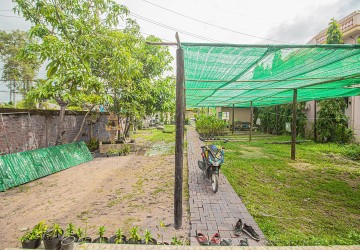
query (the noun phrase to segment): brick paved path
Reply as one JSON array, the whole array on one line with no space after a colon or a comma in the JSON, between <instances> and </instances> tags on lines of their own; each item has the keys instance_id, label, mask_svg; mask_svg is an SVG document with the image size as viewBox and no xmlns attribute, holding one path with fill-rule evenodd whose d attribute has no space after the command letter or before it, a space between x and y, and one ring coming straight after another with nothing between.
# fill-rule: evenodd
<instances>
[{"instance_id":1,"label":"brick paved path","mask_svg":"<svg viewBox=\"0 0 360 250\"><path fill-rule=\"evenodd\" d=\"M203 233L211 238L214 233L219 232L222 239L232 239L233 245L238 245L240 239L248 238L249 246L264 245L266 241L264 236L260 229L242 202L229 183L224 175L220 171L219 182L219 189L217 193L213 193L211 189L211 182L205 179L203 174L198 165L198 160L201 160L201 147L204 143L199 140L199 136L193 127L188 126L187 131L188 155L189 179L189 192L191 235L190 239L191 245L199 245L196 239L196 230ZM247 225L251 225L260 236L262 240L259 242L254 241L244 233L240 237L236 237L233 233L233 226L240 217ZM225 162L226 160L226 149L225 151Z\"/></svg>"}]
</instances>

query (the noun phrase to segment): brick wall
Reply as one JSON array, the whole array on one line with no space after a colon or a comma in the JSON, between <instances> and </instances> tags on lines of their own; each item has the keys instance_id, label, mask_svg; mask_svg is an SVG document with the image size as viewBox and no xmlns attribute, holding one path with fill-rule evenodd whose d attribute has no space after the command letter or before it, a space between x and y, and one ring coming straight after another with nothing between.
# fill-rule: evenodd
<instances>
[{"instance_id":1,"label":"brick wall","mask_svg":"<svg viewBox=\"0 0 360 250\"><path fill-rule=\"evenodd\" d=\"M0 153L12 153L46 147L55 145L57 129L57 122L59 114L59 110L30 110L8 109L0 109ZM91 137L102 140L109 138L109 134L105 129L109 113L100 113L99 119L93 123L89 122L89 118L85 123L82 134L79 139L79 141L89 141ZM72 142L78 132L86 112L82 112L66 111L64 122L64 129L65 133L63 138L65 143Z\"/></svg>"}]
</instances>

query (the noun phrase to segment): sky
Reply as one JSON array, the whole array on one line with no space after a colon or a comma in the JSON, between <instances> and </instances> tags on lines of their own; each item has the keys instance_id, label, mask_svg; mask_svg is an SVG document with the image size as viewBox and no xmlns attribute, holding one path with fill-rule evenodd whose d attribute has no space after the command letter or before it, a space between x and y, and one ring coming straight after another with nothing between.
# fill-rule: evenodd
<instances>
[{"instance_id":1,"label":"sky","mask_svg":"<svg viewBox=\"0 0 360 250\"><path fill-rule=\"evenodd\" d=\"M327 27L331 18L340 19L353 12L360 9L360 0L249 0L183 0L179 1L163 0L127 0L123 1L117 0L117 2L128 7L131 14L131 18L136 19L144 36L154 35L167 42L175 42L175 32L179 32L180 42L205 42L251 44L304 44L311 40L314 36ZM0 0L0 30L10 31L15 29L28 30L31 26L23 18L19 18L11 11L14 6L13 0ZM8 94L0 92L0 102L8 101ZM170 51L174 56L176 48L172 47ZM0 91L4 90L4 86L0 81ZM45 73L42 69L39 75L44 77Z\"/></svg>"}]
</instances>

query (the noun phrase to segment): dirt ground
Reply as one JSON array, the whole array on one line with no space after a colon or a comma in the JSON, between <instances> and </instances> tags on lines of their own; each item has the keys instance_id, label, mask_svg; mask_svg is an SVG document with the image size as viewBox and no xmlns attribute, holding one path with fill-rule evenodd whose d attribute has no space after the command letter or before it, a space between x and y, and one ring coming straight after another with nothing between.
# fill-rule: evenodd
<instances>
[{"instance_id":1,"label":"dirt ground","mask_svg":"<svg viewBox=\"0 0 360 250\"><path fill-rule=\"evenodd\" d=\"M128 235L129 230L134 226L139 226L142 237L145 229L150 229L154 238L161 241L162 234L164 241L170 242L172 237L176 236L182 240L187 241L189 232L188 205L185 192L183 196L183 227L176 231L173 226L174 219L173 210L174 168L174 155L160 156L144 156L132 154L128 156L103 158L96 158L92 161L57 173L0 193L0 234L1 238L0 248L21 246L19 239L24 233L24 228L31 228L41 220L46 220L47 224L59 223L64 229L69 222L83 228L87 228L87 235L93 238L98 237L98 227L104 225L106 229L105 237L111 237L119 227ZM158 229L161 219L167 227Z\"/></svg>"}]
</instances>

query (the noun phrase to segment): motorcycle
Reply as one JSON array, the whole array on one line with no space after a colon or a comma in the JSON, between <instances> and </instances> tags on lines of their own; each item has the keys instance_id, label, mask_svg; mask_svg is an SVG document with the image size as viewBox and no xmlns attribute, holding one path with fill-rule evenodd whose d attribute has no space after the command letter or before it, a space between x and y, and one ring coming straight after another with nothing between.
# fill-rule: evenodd
<instances>
[{"instance_id":1,"label":"motorcycle","mask_svg":"<svg viewBox=\"0 0 360 250\"><path fill-rule=\"evenodd\" d=\"M222 163L224 163L224 149L222 148L218 148L218 147L214 145L209 145L211 146L203 146L201 147L202 151L201 155L202 157L202 161L198 161L198 165L199 167L203 172L206 178L211 181L212 189L212 190L215 194L218 190L218 185L219 171Z\"/></svg>"}]
</instances>

